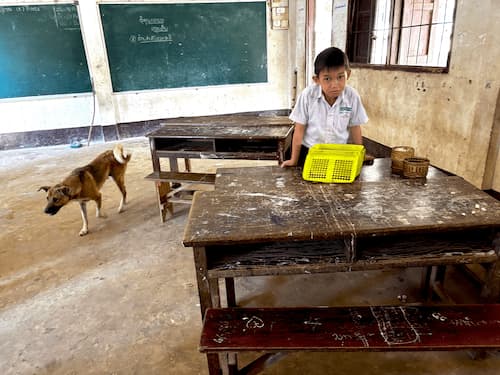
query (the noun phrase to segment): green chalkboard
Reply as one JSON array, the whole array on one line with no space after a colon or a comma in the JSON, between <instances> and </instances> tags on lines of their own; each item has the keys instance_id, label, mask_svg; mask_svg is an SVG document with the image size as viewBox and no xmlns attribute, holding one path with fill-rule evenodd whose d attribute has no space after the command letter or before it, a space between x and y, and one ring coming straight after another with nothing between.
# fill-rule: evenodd
<instances>
[{"instance_id":1,"label":"green chalkboard","mask_svg":"<svg viewBox=\"0 0 500 375\"><path fill-rule=\"evenodd\" d=\"M100 9L114 92L152 89L267 82L266 11L266 1L238 2L163 4L100 4Z\"/></svg>"},{"instance_id":2,"label":"green chalkboard","mask_svg":"<svg viewBox=\"0 0 500 375\"><path fill-rule=\"evenodd\" d=\"M89 72L81 34L76 6L71 4L60 5L0 6L0 98L7 98L46 95L92 92Z\"/></svg>"}]
</instances>

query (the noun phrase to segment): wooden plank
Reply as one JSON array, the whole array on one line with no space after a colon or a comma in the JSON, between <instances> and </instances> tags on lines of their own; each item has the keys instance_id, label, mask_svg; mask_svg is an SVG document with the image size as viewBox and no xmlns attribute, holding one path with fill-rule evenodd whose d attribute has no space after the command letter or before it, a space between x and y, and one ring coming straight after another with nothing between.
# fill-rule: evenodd
<instances>
[{"instance_id":1,"label":"wooden plank","mask_svg":"<svg viewBox=\"0 0 500 375\"><path fill-rule=\"evenodd\" d=\"M291 189L305 188L313 183L302 180L302 168L282 168L278 166L271 166L269 167L222 168L217 168L216 190L235 191L268 192L269 186L273 182L278 185ZM371 181L374 182L388 180L403 180L402 177L392 174L391 169L391 162L390 158L385 158L381 159L374 159L373 164L362 167L360 175L356 179L354 184ZM450 175L430 165L427 179L443 178ZM271 177L272 181L268 182Z\"/></svg>"},{"instance_id":2,"label":"wooden plank","mask_svg":"<svg viewBox=\"0 0 500 375\"><path fill-rule=\"evenodd\" d=\"M188 117L183 117L168 119L160 125L202 125L200 126L209 125L233 125L252 126L275 125L291 125L294 123L286 116L272 116L250 115L238 115L216 115L210 116Z\"/></svg>"},{"instance_id":3,"label":"wooden plank","mask_svg":"<svg viewBox=\"0 0 500 375\"><path fill-rule=\"evenodd\" d=\"M280 265L267 266L260 264L245 265L237 261L232 263L228 263L221 267L217 267L209 270L207 275L211 278L262 276L275 276L302 274L366 271L377 270L385 270L397 268L420 267L463 264L490 264L495 267L495 262L498 262L498 256L490 253L476 253L474 254L445 256L441 255L434 255L407 257L399 259L361 260L353 262L328 262L324 261L316 263L296 263L293 261L284 261ZM498 282L490 284L494 286L498 285ZM497 302L492 297L491 302Z\"/></svg>"},{"instance_id":4,"label":"wooden plank","mask_svg":"<svg viewBox=\"0 0 500 375\"><path fill-rule=\"evenodd\" d=\"M188 150L180 151L158 150L157 153L158 157L174 157L178 158L199 159L229 159L252 160L278 160L278 154L276 146L276 151L270 152L254 151L256 152L220 152L198 151Z\"/></svg>"},{"instance_id":5,"label":"wooden plank","mask_svg":"<svg viewBox=\"0 0 500 375\"><path fill-rule=\"evenodd\" d=\"M214 139L283 139L290 135L293 130L293 125L271 125L249 126L243 124L233 125L220 124L202 125L167 125L147 135L156 139L167 138Z\"/></svg>"},{"instance_id":6,"label":"wooden plank","mask_svg":"<svg viewBox=\"0 0 500 375\"><path fill-rule=\"evenodd\" d=\"M214 246L207 247L208 257L208 277L233 277L333 272L360 271L394 268L416 267L451 264L478 264L493 263L499 261L499 255L495 252L487 231L479 231L471 232L463 231L458 233L439 233L427 236L410 236L390 241L390 237L378 238L367 238L359 243L357 259L352 263L347 259L344 241L330 241L281 242L261 244Z\"/></svg>"},{"instance_id":7,"label":"wooden plank","mask_svg":"<svg viewBox=\"0 0 500 375\"><path fill-rule=\"evenodd\" d=\"M155 181L168 182L180 182L178 183L188 182L202 184L215 184L215 174L204 173L182 172L153 172L144 178Z\"/></svg>"},{"instance_id":8,"label":"wooden plank","mask_svg":"<svg viewBox=\"0 0 500 375\"><path fill-rule=\"evenodd\" d=\"M354 241L363 237L441 232L485 228L500 229L500 202L458 177L452 176L421 181L417 180L395 179L379 181L369 181L351 184L327 184L303 183L297 179L290 183L273 174L273 170L262 166L269 172L268 177L257 181L261 190L255 191L244 188L230 193L223 191L202 192L196 195L186 228L183 242L185 246L201 245L205 246L240 243L345 239Z\"/></svg>"},{"instance_id":9,"label":"wooden plank","mask_svg":"<svg viewBox=\"0 0 500 375\"><path fill-rule=\"evenodd\" d=\"M410 351L433 350L500 349L500 304L480 305L393 306L332 307L284 308L238 308L210 309L206 312L200 344L200 352L277 351Z\"/></svg>"}]
</instances>

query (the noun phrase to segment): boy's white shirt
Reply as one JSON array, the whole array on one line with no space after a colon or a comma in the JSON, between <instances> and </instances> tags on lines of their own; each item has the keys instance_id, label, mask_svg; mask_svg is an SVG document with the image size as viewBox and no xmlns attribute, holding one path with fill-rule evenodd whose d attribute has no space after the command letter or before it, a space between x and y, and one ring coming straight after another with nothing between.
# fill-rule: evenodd
<instances>
[{"instance_id":1,"label":"boy's white shirt","mask_svg":"<svg viewBox=\"0 0 500 375\"><path fill-rule=\"evenodd\" d=\"M329 105L322 93L320 85L314 83L305 88L300 95L294 108L289 117L292 121L302 124L306 126L302 144L309 148L316 144L328 143L343 144L347 143L349 136L349 127L365 124L368 120L368 117L362 103L359 95L355 89L346 85L343 91L332 106Z\"/></svg>"}]
</instances>

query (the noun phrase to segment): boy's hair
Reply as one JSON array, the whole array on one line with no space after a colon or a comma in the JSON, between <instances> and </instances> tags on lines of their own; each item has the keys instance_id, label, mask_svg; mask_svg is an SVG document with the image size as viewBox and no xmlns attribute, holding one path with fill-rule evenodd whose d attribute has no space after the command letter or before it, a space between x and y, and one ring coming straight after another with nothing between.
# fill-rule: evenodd
<instances>
[{"instance_id":1,"label":"boy's hair","mask_svg":"<svg viewBox=\"0 0 500 375\"><path fill-rule=\"evenodd\" d=\"M332 68L336 68L344 66L347 71L350 70L349 61L347 55L343 51L335 47L331 47L324 50L318 54L314 62L314 73L318 76L322 70Z\"/></svg>"}]
</instances>

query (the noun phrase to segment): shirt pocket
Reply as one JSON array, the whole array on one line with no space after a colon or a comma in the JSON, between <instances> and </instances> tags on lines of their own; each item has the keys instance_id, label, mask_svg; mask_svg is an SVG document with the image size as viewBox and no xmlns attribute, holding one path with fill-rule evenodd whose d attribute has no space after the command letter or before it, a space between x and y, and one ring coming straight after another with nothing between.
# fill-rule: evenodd
<instances>
[{"instance_id":1,"label":"shirt pocket","mask_svg":"<svg viewBox=\"0 0 500 375\"><path fill-rule=\"evenodd\" d=\"M347 129L349 125L351 116L351 112L347 112L341 111L334 121L334 129L338 131L343 131Z\"/></svg>"}]
</instances>

